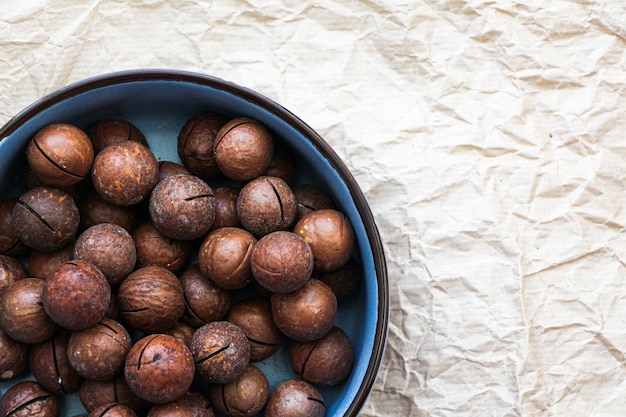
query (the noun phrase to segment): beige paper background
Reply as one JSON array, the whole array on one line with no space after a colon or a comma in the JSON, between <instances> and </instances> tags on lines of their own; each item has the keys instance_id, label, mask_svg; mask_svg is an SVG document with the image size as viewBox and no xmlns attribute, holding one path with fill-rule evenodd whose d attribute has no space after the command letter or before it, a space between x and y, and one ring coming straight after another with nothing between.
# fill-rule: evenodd
<instances>
[{"instance_id":1,"label":"beige paper background","mask_svg":"<svg viewBox=\"0 0 626 417\"><path fill-rule=\"evenodd\" d=\"M207 73L249 87L284 105L318 131L347 163L367 197L385 243L391 291L391 316L388 347L376 385L361 415L367 416L620 416L626 408L626 311L624 213L626 104L625 6L610 0L490 2L455 0L382 1L278 0L0 1L0 124L40 97L70 83L107 72L139 68L173 68Z\"/></svg>"}]
</instances>

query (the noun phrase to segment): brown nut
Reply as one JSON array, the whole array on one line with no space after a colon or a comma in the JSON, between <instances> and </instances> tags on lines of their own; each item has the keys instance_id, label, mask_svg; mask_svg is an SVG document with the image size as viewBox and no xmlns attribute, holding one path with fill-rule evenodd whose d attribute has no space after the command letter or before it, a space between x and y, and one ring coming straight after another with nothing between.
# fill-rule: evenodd
<instances>
[{"instance_id":1,"label":"brown nut","mask_svg":"<svg viewBox=\"0 0 626 417\"><path fill-rule=\"evenodd\" d=\"M252 273L259 284L271 292L280 293L286 293L294 291L303 286L312 274L314 261L311 249L304 239L290 231L276 231L263 236L257 243L252 251L251 264Z\"/></svg>"},{"instance_id":2,"label":"brown nut","mask_svg":"<svg viewBox=\"0 0 626 417\"><path fill-rule=\"evenodd\" d=\"M80 230L85 230L92 226L102 223L111 223L122 227L129 232L133 231L137 223L137 216L132 207L120 206L110 203L104 200L93 189L79 200L78 206L80 214Z\"/></svg>"},{"instance_id":3,"label":"brown nut","mask_svg":"<svg viewBox=\"0 0 626 417\"><path fill-rule=\"evenodd\" d=\"M311 247L315 260L315 268L321 271L329 271L337 269L346 264L350 258L354 249L355 243L355 236L354 231L350 222L341 212L333 209L321 209L309 213L299 220L294 227L294 232L303 238Z\"/></svg>"},{"instance_id":4,"label":"brown nut","mask_svg":"<svg viewBox=\"0 0 626 417\"><path fill-rule=\"evenodd\" d=\"M326 409L322 395L316 388L304 381L298 380L288 380L280 383L273 391L268 401L265 411L265 417L323 417Z\"/></svg>"},{"instance_id":5,"label":"brown nut","mask_svg":"<svg viewBox=\"0 0 626 417\"><path fill-rule=\"evenodd\" d=\"M42 388L40 385L32 381L23 381L8 389L0 402L0 415L14 417L59 417L59 403L56 397L51 393Z\"/></svg>"},{"instance_id":6,"label":"brown nut","mask_svg":"<svg viewBox=\"0 0 626 417\"><path fill-rule=\"evenodd\" d=\"M322 189L316 186L309 184L303 184L294 188L293 190L297 203L297 221L305 215L313 211L323 209L335 209L335 205L331 197Z\"/></svg>"},{"instance_id":7,"label":"brown nut","mask_svg":"<svg viewBox=\"0 0 626 417\"><path fill-rule=\"evenodd\" d=\"M221 174L215 161L213 148L216 135L219 130L229 119L224 116L213 113L208 113L194 116L185 123L178 136L178 154L184 166L193 174L205 179L212 179L220 176Z\"/></svg>"},{"instance_id":8,"label":"brown nut","mask_svg":"<svg viewBox=\"0 0 626 417\"><path fill-rule=\"evenodd\" d=\"M243 374L250 360L250 346L244 332L238 327L231 323L224 321L216 321L205 325L196 330L192 339L191 349L196 367L198 373L212 383L227 383L233 381Z\"/></svg>"},{"instance_id":9,"label":"brown nut","mask_svg":"<svg viewBox=\"0 0 626 417\"><path fill-rule=\"evenodd\" d=\"M240 220L245 229L258 237L277 230L288 230L294 221L297 211L297 207L294 195L290 188L282 179L275 177L262 176L254 179L246 184L240 191L237 202L237 211Z\"/></svg>"},{"instance_id":10,"label":"brown nut","mask_svg":"<svg viewBox=\"0 0 626 417\"><path fill-rule=\"evenodd\" d=\"M200 237L209 231L215 217L215 204L212 188L198 177L191 175L176 175L167 177L156 185L150 197L149 206L150 217L157 230L164 235L174 239L183 240L192 240Z\"/></svg>"},{"instance_id":11,"label":"brown nut","mask_svg":"<svg viewBox=\"0 0 626 417\"><path fill-rule=\"evenodd\" d=\"M71 239L68 244L61 248L50 252L42 252L37 250L33 250L30 252L28 264L30 277L39 278L43 280L47 279L56 269L59 266L64 263L73 259L73 252L75 243L75 239Z\"/></svg>"},{"instance_id":12,"label":"brown nut","mask_svg":"<svg viewBox=\"0 0 626 417\"><path fill-rule=\"evenodd\" d=\"M192 384L195 372L193 358L188 348L178 339L167 335L158 334L147 336L138 341L131 349L127 357L124 372L128 385L135 394L148 401L158 404L163 404L171 402L183 396Z\"/></svg>"},{"instance_id":13,"label":"brown nut","mask_svg":"<svg viewBox=\"0 0 626 417\"><path fill-rule=\"evenodd\" d=\"M118 290L118 299L121 317L133 328L145 332L160 332L171 328L183 315L185 307L182 285L176 276L165 268L156 266L147 266L139 269L130 274L121 284Z\"/></svg>"},{"instance_id":14,"label":"brown nut","mask_svg":"<svg viewBox=\"0 0 626 417\"><path fill-rule=\"evenodd\" d=\"M197 328L210 322L223 319L227 313L230 307L231 299L229 291L222 288L206 277L201 273L197 263L183 273L180 278L183 289L186 309L183 320L192 326Z\"/></svg>"},{"instance_id":15,"label":"brown nut","mask_svg":"<svg viewBox=\"0 0 626 417\"><path fill-rule=\"evenodd\" d=\"M204 395L197 391L193 390L189 390L179 399L174 402L178 403L183 404L187 406L192 412L193 417L216 417L212 406L208 399Z\"/></svg>"},{"instance_id":16,"label":"brown nut","mask_svg":"<svg viewBox=\"0 0 626 417\"><path fill-rule=\"evenodd\" d=\"M99 406L90 413L87 417L137 417L137 414L133 410L126 406L118 403L110 403Z\"/></svg>"},{"instance_id":17,"label":"brown nut","mask_svg":"<svg viewBox=\"0 0 626 417\"><path fill-rule=\"evenodd\" d=\"M264 373L258 368L253 365L249 365L242 375L234 381L226 384L210 384L208 390L208 396L218 413L231 417L250 417L260 412L265 406L269 398L270 392L269 383Z\"/></svg>"},{"instance_id":18,"label":"brown nut","mask_svg":"<svg viewBox=\"0 0 626 417\"><path fill-rule=\"evenodd\" d=\"M78 390L83 380L81 376L71 367L67 355L67 345L69 336L69 332L65 331L59 331L52 338L41 343L33 345L30 352L29 363L32 373L38 383L45 389L55 394L60 395L69 394Z\"/></svg>"},{"instance_id":19,"label":"brown nut","mask_svg":"<svg viewBox=\"0 0 626 417\"><path fill-rule=\"evenodd\" d=\"M65 123L56 123L46 126L38 131L30 141L27 148L27 155L28 163L37 179L43 184L55 187L65 187L76 184L88 176L94 159L94 151L91 141L85 132L73 125Z\"/></svg>"},{"instance_id":20,"label":"brown nut","mask_svg":"<svg viewBox=\"0 0 626 417\"><path fill-rule=\"evenodd\" d=\"M126 141L117 144L111 145L101 151L96 155L91 172L92 183L97 193L106 201L115 205L128 206L136 204L148 197L158 180L158 163L155 156L146 146L134 141Z\"/></svg>"},{"instance_id":21,"label":"brown nut","mask_svg":"<svg viewBox=\"0 0 626 417\"><path fill-rule=\"evenodd\" d=\"M157 404L151 407L146 417L194 417L193 411L186 405L178 401L174 401L166 404Z\"/></svg>"},{"instance_id":22,"label":"brown nut","mask_svg":"<svg viewBox=\"0 0 626 417\"><path fill-rule=\"evenodd\" d=\"M13 257L4 255L0 255L0 295L4 290L4 289L11 285L15 282L19 280L27 277L26 271L23 266L21 262L17 259Z\"/></svg>"},{"instance_id":23,"label":"brown nut","mask_svg":"<svg viewBox=\"0 0 626 417\"><path fill-rule=\"evenodd\" d=\"M72 239L78 230L79 222L79 211L72 197L60 189L44 187L37 187L26 192L19 198L14 208L12 221L15 229L22 242L34 249L42 251L51 251L62 248Z\"/></svg>"},{"instance_id":24,"label":"brown nut","mask_svg":"<svg viewBox=\"0 0 626 417\"><path fill-rule=\"evenodd\" d=\"M212 232L205 238L198 252L198 262L201 273L223 288L231 290L240 289L245 287L252 282L251 259L252 253L257 240L251 233L243 229L231 227L223 227Z\"/></svg>"},{"instance_id":25,"label":"brown nut","mask_svg":"<svg viewBox=\"0 0 626 417\"><path fill-rule=\"evenodd\" d=\"M107 308L107 310L104 317L109 318L115 320L119 320L120 317L119 312L119 302L118 297L117 288L113 289L112 288L111 299L111 300Z\"/></svg>"},{"instance_id":26,"label":"brown nut","mask_svg":"<svg viewBox=\"0 0 626 417\"><path fill-rule=\"evenodd\" d=\"M183 342L186 346L190 348L193 335L195 328L188 324L182 321L178 321L170 328L159 333L170 335L178 339Z\"/></svg>"},{"instance_id":27,"label":"brown nut","mask_svg":"<svg viewBox=\"0 0 626 417\"><path fill-rule=\"evenodd\" d=\"M90 262L98 268L104 275L110 284L116 284L122 281L129 274L134 270L137 258L136 248L132 237L127 230L120 226L109 223L100 223L89 228L79 235L74 247L73 258L79 260Z\"/></svg>"},{"instance_id":28,"label":"brown nut","mask_svg":"<svg viewBox=\"0 0 626 417\"><path fill-rule=\"evenodd\" d=\"M0 328L0 350L2 354L0 357L0 382L13 379L21 375L26 369L28 365L28 361L30 345L19 342L11 338Z\"/></svg>"},{"instance_id":29,"label":"brown nut","mask_svg":"<svg viewBox=\"0 0 626 417\"><path fill-rule=\"evenodd\" d=\"M354 296L359 291L361 280L361 274L360 265L351 257L344 266L334 270L320 273L318 279L328 285L335 294L339 303Z\"/></svg>"},{"instance_id":30,"label":"brown nut","mask_svg":"<svg viewBox=\"0 0 626 417\"><path fill-rule=\"evenodd\" d=\"M18 200L17 198L11 198L0 202L0 254L5 255L18 257L19 256L26 255L30 250L30 248L20 240L19 236L13 226L12 220L14 207Z\"/></svg>"},{"instance_id":31,"label":"brown nut","mask_svg":"<svg viewBox=\"0 0 626 417\"><path fill-rule=\"evenodd\" d=\"M111 379L120 374L123 369L125 358L132 345L131 337L127 330L118 322L111 319L105 318L96 325L81 331L73 332L70 336L67 347L68 360L73 369L84 378L92 380L106 380Z\"/></svg>"},{"instance_id":32,"label":"brown nut","mask_svg":"<svg viewBox=\"0 0 626 417\"><path fill-rule=\"evenodd\" d=\"M62 264L46 279L42 296L42 300L45 311L55 323L62 327L72 330L82 330L93 326L103 319L111 299L111 289L108 282L100 270L89 262L78 260L72 260Z\"/></svg>"},{"instance_id":33,"label":"brown nut","mask_svg":"<svg viewBox=\"0 0 626 417\"><path fill-rule=\"evenodd\" d=\"M242 228L241 223L237 214L236 204L239 190L233 187L223 186L224 187L219 187L214 190L214 197L216 209L215 210L215 218L210 230L211 231L224 227L235 227Z\"/></svg>"},{"instance_id":34,"label":"brown nut","mask_svg":"<svg viewBox=\"0 0 626 417\"><path fill-rule=\"evenodd\" d=\"M290 347L290 360L292 368L298 377L316 386L331 386L342 382L350 373L354 364L354 350L351 341L344 331L337 327L333 327L326 335L316 341L306 342L294 341Z\"/></svg>"},{"instance_id":35,"label":"brown nut","mask_svg":"<svg viewBox=\"0 0 626 417\"><path fill-rule=\"evenodd\" d=\"M187 265L191 255L191 250L190 241L173 239L166 236L159 232L151 221L146 221L138 226L132 234L136 249L137 255L137 267L154 266L158 266L163 267L176 274L180 273Z\"/></svg>"},{"instance_id":36,"label":"brown nut","mask_svg":"<svg viewBox=\"0 0 626 417\"><path fill-rule=\"evenodd\" d=\"M159 182L166 178L170 176L179 175L192 175L190 171L182 165L171 161L159 161Z\"/></svg>"},{"instance_id":37,"label":"brown nut","mask_svg":"<svg viewBox=\"0 0 626 417\"><path fill-rule=\"evenodd\" d=\"M247 181L262 175L269 165L273 155L274 143L271 133L264 125L255 120L244 117L240 117L231 120L222 126L216 136L213 149L215 160L221 172L226 176L236 181Z\"/></svg>"},{"instance_id":38,"label":"brown nut","mask_svg":"<svg viewBox=\"0 0 626 417\"><path fill-rule=\"evenodd\" d=\"M30 190L34 188L41 187L57 188L68 193L77 203L82 196L82 195L90 185L90 183L87 178L73 185L65 187L63 186L57 187L44 184L36 178L30 166L26 165L23 174L23 181L25 190Z\"/></svg>"},{"instance_id":39,"label":"brown nut","mask_svg":"<svg viewBox=\"0 0 626 417\"><path fill-rule=\"evenodd\" d=\"M265 298L250 298L239 301L235 304L228 313L227 320L241 328L244 332L250 344L251 355L250 360L252 362L260 361L269 357L279 350L283 339L283 335L276 326L272 317L270 301Z\"/></svg>"},{"instance_id":40,"label":"brown nut","mask_svg":"<svg viewBox=\"0 0 626 417\"><path fill-rule=\"evenodd\" d=\"M263 174L265 176L269 176L278 177L284 180L287 184L291 185L293 182L296 175L296 165L290 154L282 147L275 147L273 156L266 170Z\"/></svg>"},{"instance_id":41,"label":"brown nut","mask_svg":"<svg viewBox=\"0 0 626 417\"><path fill-rule=\"evenodd\" d=\"M26 278L16 282L7 288L0 296L0 326L12 339L24 343L32 344L42 342L50 338L59 328L45 312L42 302L42 295L44 287L44 281L36 278Z\"/></svg>"},{"instance_id":42,"label":"brown nut","mask_svg":"<svg viewBox=\"0 0 626 417\"><path fill-rule=\"evenodd\" d=\"M271 297L272 314L276 325L284 334L297 341L312 341L320 338L330 331L337 313L337 303L335 295L327 285L316 279L310 279L304 286L293 292L285 294L274 293Z\"/></svg>"},{"instance_id":43,"label":"brown nut","mask_svg":"<svg viewBox=\"0 0 626 417\"><path fill-rule=\"evenodd\" d=\"M91 412L101 405L112 403L117 403L122 404L132 409L138 414L144 415L148 407L148 402L134 394L130 389L123 374L115 378L104 381L85 380L81 385L79 389L79 398L83 406L87 412Z\"/></svg>"},{"instance_id":44,"label":"brown nut","mask_svg":"<svg viewBox=\"0 0 626 417\"><path fill-rule=\"evenodd\" d=\"M128 121L117 119L109 119L96 122L87 128L86 132L92 142L94 150L96 154L106 147L117 143L124 142L129 140L138 142L147 147L149 147L148 143L143 133L135 125Z\"/></svg>"}]
</instances>

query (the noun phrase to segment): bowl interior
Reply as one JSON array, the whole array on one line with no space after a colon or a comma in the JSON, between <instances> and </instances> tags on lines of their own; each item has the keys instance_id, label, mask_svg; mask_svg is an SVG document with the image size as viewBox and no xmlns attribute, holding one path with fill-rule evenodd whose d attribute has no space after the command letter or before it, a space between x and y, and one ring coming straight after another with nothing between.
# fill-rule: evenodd
<instances>
[{"instance_id":1,"label":"bowl interior","mask_svg":"<svg viewBox=\"0 0 626 417\"><path fill-rule=\"evenodd\" d=\"M271 130L278 144L283 147L292 155L298 166L298 173L294 183L311 183L322 187L332 195L338 207L350 220L355 230L358 244L354 256L362 264L362 284L358 295L342 303L335 324L347 332L355 348L355 367L349 378L339 386L320 389L327 404L327 415L356 415L369 393L381 361L387 330L387 280L383 252L377 230L366 202L358 186L341 160L324 141L302 121L281 106L254 92L215 78L194 74L166 71L120 73L94 78L65 88L35 103L6 124L0 131L0 174L0 197L5 198L18 195L23 191L19 177L25 162L25 148L30 138L45 125L55 122L68 122L84 128L101 119L118 118L131 121L144 133L157 159L180 162L177 152L177 136L184 123L194 115L214 111L231 117L246 116L259 120ZM265 372L272 390L281 380L295 378L289 363L287 348L285 344L277 354L266 360L255 364ZM73 394L63 401L62 415L72 415L84 412L77 395ZM4 393L16 381L0 382L0 394ZM29 374L21 379L32 379Z\"/></svg>"}]
</instances>

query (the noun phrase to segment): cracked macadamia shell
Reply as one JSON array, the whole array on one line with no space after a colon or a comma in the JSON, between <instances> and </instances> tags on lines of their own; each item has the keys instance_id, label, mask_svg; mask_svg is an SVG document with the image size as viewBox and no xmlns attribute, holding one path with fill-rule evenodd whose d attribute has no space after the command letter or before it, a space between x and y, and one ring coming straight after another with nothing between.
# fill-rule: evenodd
<instances>
[{"instance_id":1,"label":"cracked macadamia shell","mask_svg":"<svg viewBox=\"0 0 626 417\"><path fill-rule=\"evenodd\" d=\"M297 205L293 192L284 180L277 177L263 176L254 179L246 184L240 191L237 201L237 213L244 228L259 237L271 232L279 230L288 230L294 221L297 213Z\"/></svg>"},{"instance_id":2,"label":"cracked macadamia shell","mask_svg":"<svg viewBox=\"0 0 626 417\"><path fill-rule=\"evenodd\" d=\"M46 187L37 187L26 192L20 197L14 207L12 223L21 241L31 248L45 252L51 251L62 248L75 236L79 226L79 210L73 198L66 192L56 188Z\"/></svg>"},{"instance_id":3,"label":"cracked macadamia shell","mask_svg":"<svg viewBox=\"0 0 626 417\"><path fill-rule=\"evenodd\" d=\"M129 388L123 372L118 377L103 381L85 380L81 385L78 392L80 401L87 412L91 412L100 406L109 403L120 403L134 410L136 413L141 414L148 408L148 402L138 396Z\"/></svg>"},{"instance_id":4,"label":"cracked macadamia shell","mask_svg":"<svg viewBox=\"0 0 626 417\"><path fill-rule=\"evenodd\" d=\"M142 223L133 231L132 236L134 241L137 254L137 267L156 266L163 267L176 274L182 272L187 265L191 255L191 242L186 240L173 239L162 234L149 219Z\"/></svg>"},{"instance_id":5,"label":"cracked macadamia shell","mask_svg":"<svg viewBox=\"0 0 626 417\"><path fill-rule=\"evenodd\" d=\"M194 417L215 417L215 413L211 404L207 397L201 392L192 388L183 395L183 396L174 402L177 403L182 404L190 408L192 412Z\"/></svg>"},{"instance_id":6,"label":"cracked macadamia shell","mask_svg":"<svg viewBox=\"0 0 626 417\"><path fill-rule=\"evenodd\" d=\"M108 146L130 140L138 142L147 147L149 147L148 143L143 133L135 125L128 121L119 119L107 119L96 122L87 128L86 132L91 140L94 150L96 154Z\"/></svg>"},{"instance_id":7,"label":"cracked macadamia shell","mask_svg":"<svg viewBox=\"0 0 626 417\"><path fill-rule=\"evenodd\" d=\"M210 230L212 231L224 227L241 227L241 223L238 216L236 205L239 193L239 189L227 186L223 186L221 187L217 187L214 191L214 196L216 208L215 213L215 218Z\"/></svg>"},{"instance_id":8,"label":"cracked macadamia shell","mask_svg":"<svg viewBox=\"0 0 626 417\"><path fill-rule=\"evenodd\" d=\"M28 264L30 277L39 278L43 280L47 279L48 276L53 273L56 268L62 264L73 259L73 252L75 243L75 239L71 239L63 248L48 252L43 252L36 250L32 250L29 255Z\"/></svg>"},{"instance_id":9,"label":"cracked macadamia shell","mask_svg":"<svg viewBox=\"0 0 626 417\"><path fill-rule=\"evenodd\" d=\"M94 225L102 223L110 223L118 225L132 233L137 224L137 216L132 207L120 206L107 202L99 196L95 190L91 189L78 202L78 206L80 214L80 224L79 229L83 231Z\"/></svg>"},{"instance_id":10,"label":"cracked macadamia shell","mask_svg":"<svg viewBox=\"0 0 626 417\"><path fill-rule=\"evenodd\" d=\"M290 360L292 368L298 377L316 386L331 386L340 383L350 374L355 361L352 343L344 331L338 327L333 327L328 333L318 340L307 342L294 341L290 347Z\"/></svg>"},{"instance_id":11,"label":"cracked macadamia shell","mask_svg":"<svg viewBox=\"0 0 626 417\"><path fill-rule=\"evenodd\" d=\"M147 198L158 181L159 169L157 159L148 147L134 141L125 141L107 147L96 155L91 172L92 183L97 193L107 202L121 206L130 206L138 203Z\"/></svg>"},{"instance_id":12,"label":"cracked macadamia shell","mask_svg":"<svg viewBox=\"0 0 626 417\"><path fill-rule=\"evenodd\" d=\"M75 371L84 378L92 380L105 380L113 378L122 372L126 356L132 345L131 337L128 331L118 322L111 319L105 318L94 326L85 330L74 332L70 335L67 348L67 353L70 364Z\"/></svg>"},{"instance_id":13,"label":"cracked macadamia shell","mask_svg":"<svg viewBox=\"0 0 626 417\"><path fill-rule=\"evenodd\" d=\"M305 381L297 380L287 380L282 382L275 388L270 397L266 406L264 417L323 417L326 410L325 404L321 393L314 387Z\"/></svg>"},{"instance_id":14,"label":"cracked macadamia shell","mask_svg":"<svg viewBox=\"0 0 626 417\"><path fill-rule=\"evenodd\" d=\"M317 277L318 279L328 285L335 294L339 304L357 295L361 285L362 277L361 266L351 257L346 264L339 268L331 271L320 272Z\"/></svg>"},{"instance_id":15,"label":"cracked macadamia shell","mask_svg":"<svg viewBox=\"0 0 626 417\"><path fill-rule=\"evenodd\" d=\"M19 417L58 417L60 411L59 402L56 396L42 388L38 383L31 381L23 381L8 389L0 402L0 413L2 416Z\"/></svg>"},{"instance_id":16,"label":"cracked macadamia shell","mask_svg":"<svg viewBox=\"0 0 626 417\"><path fill-rule=\"evenodd\" d=\"M123 281L118 290L118 298L120 314L124 321L133 328L141 331L153 333L168 330L183 316L185 309L183 290L180 280L171 272L163 267L155 266L147 266L134 271Z\"/></svg>"},{"instance_id":17,"label":"cracked macadamia shell","mask_svg":"<svg viewBox=\"0 0 626 417\"><path fill-rule=\"evenodd\" d=\"M213 147L216 135L219 130L229 119L219 114L213 113L206 113L197 115L189 119L185 124L179 133L177 141L177 149L179 157L185 167L193 174L205 179L211 179L222 176L215 160Z\"/></svg>"},{"instance_id":18,"label":"cracked macadamia shell","mask_svg":"<svg viewBox=\"0 0 626 417\"><path fill-rule=\"evenodd\" d=\"M319 280L312 278L306 282L304 286L293 292L284 294L274 292L271 296L271 304L272 314L276 325L282 333L297 341L310 341L318 339L325 335L332 328L337 312L337 304L336 297L330 288Z\"/></svg>"},{"instance_id":19,"label":"cracked macadamia shell","mask_svg":"<svg viewBox=\"0 0 626 417\"><path fill-rule=\"evenodd\" d=\"M66 395L77 391L84 379L71 367L67 354L67 347L69 336L69 331L61 330L50 339L32 346L29 359L29 365L33 375L37 382L45 389L57 395Z\"/></svg>"},{"instance_id":20,"label":"cracked macadamia shell","mask_svg":"<svg viewBox=\"0 0 626 417\"><path fill-rule=\"evenodd\" d=\"M87 417L137 417L137 414L133 410L126 406L118 403L107 403L109 404L104 404L98 407L91 412Z\"/></svg>"},{"instance_id":21,"label":"cracked macadamia shell","mask_svg":"<svg viewBox=\"0 0 626 417\"><path fill-rule=\"evenodd\" d=\"M251 355L251 362L260 361L269 357L275 353L280 349L283 339L283 335L276 326L272 316L270 300L266 298L258 297L240 300L228 311L227 320L241 328L245 333L250 345Z\"/></svg>"},{"instance_id":22,"label":"cracked macadamia shell","mask_svg":"<svg viewBox=\"0 0 626 417\"><path fill-rule=\"evenodd\" d=\"M35 278L24 278L7 287L0 296L0 327L13 339L20 342L30 344L42 342L53 336L58 329L58 325L49 317L44 308L42 301L42 296L45 284L43 280Z\"/></svg>"},{"instance_id":23,"label":"cracked macadamia shell","mask_svg":"<svg viewBox=\"0 0 626 417\"><path fill-rule=\"evenodd\" d=\"M305 215L313 211L324 209L335 209L335 205L329 194L324 190L316 186L309 184L303 184L295 187L293 190L297 203L298 208L297 221Z\"/></svg>"},{"instance_id":24,"label":"cracked macadamia shell","mask_svg":"<svg viewBox=\"0 0 626 417\"><path fill-rule=\"evenodd\" d=\"M25 269L21 262L17 259L13 257L4 255L0 255L0 295L4 290L4 289L19 280L28 277Z\"/></svg>"},{"instance_id":25,"label":"cracked macadamia shell","mask_svg":"<svg viewBox=\"0 0 626 417\"><path fill-rule=\"evenodd\" d=\"M194 327L182 321L178 321L170 328L160 333L169 335L174 337L182 341L186 346L190 348L193 335L195 331Z\"/></svg>"},{"instance_id":26,"label":"cracked macadamia shell","mask_svg":"<svg viewBox=\"0 0 626 417\"><path fill-rule=\"evenodd\" d=\"M129 232L121 226L110 223L102 223L91 227L80 234L74 246L73 257L75 259L90 262L102 272L110 284L116 284L122 281L129 274L134 270L137 258L136 247L133 239Z\"/></svg>"},{"instance_id":27,"label":"cracked macadamia shell","mask_svg":"<svg viewBox=\"0 0 626 417\"><path fill-rule=\"evenodd\" d=\"M0 382L13 379L21 375L25 371L28 366L28 361L30 345L24 343L18 342L11 338L0 328L0 352L3 352L0 356Z\"/></svg>"},{"instance_id":28,"label":"cracked macadamia shell","mask_svg":"<svg viewBox=\"0 0 626 417\"><path fill-rule=\"evenodd\" d=\"M197 328L210 322L220 320L227 314L231 304L231 296L229 291L219 286L214 282L202 274L197 264L195 264L181 274L180 279L183 289L185 301L185 313L183 317L184 321L195 328Z\"/></svg>"},{"instance_id":29,"label":"cracked macadamia shell","mask_svg":"<svg viewBox=\"0 0 626 417\"><path fill-rule=\"evenodd\" d=\"M191 386L195 373L193 357L185 344L178 339L168 335L160 334L146 336L141 339L131 348L125 363L124 373L129 387L138 396L152 403L161 404L172 402L183 396Z\"/></svg>"},{"instance_id":30,"label":"cracked macadamia shell","mask_svg":"<svg viewBox=\"0 0 626 417\"><path fill-rule=\"evenodd\" d=\"M271 292L280 293L286 293L294 291L303 286L312 274L314 261L311 249L304 239L290 231L276 231L263 236L257 243L252 251L251 264L252 273L259 284Z\"/></svg>"},{"instance_id":31,"label":"cracked macadamia shell","mask_svg":"<svg viewBox=\"0 0 626 417\"><path fill-rule=\"evenodd\" d=\"M265 406L269 398L270 392L269 383L265 375L260 369L253 365L248 365L243 374L235 380L226 384L210 384L208 390L208 396L211 402L219 413L226 416L235 417L250 417L260 412Z\"/></svg>"},{"instance_id":32,"label":"cracked macadamia shell","mask_svg":"<svg viewBox=\"0 0 626 417\"><path fill-rule=\"evenodd\" d=\"M245 370L250 360L250 346L245 334L239 327L226 321L216 321L205 325L196 330L192 339L191 348L198 373L212 383L228 383L238 378Z\"/></svg>"},{"instance_id":33,"label":"cracked macadamia shell","mask_svg":"<svg viewBox=\"0 0 626 417\"><path fill-rule=\"evenodd\" d=\"M30 248L21 241L12 223L14 207L18 200L17 198L10 198L0 202L0 255L5 255L17 257L28 254Z\"/></svg>"},{"instance_id":34,"label":"cracked macadamia shell","mask_svg":"<svg viewBox=\"0 0 626 417\"><path fill-rule=\"evenodd\" d=\"M273 156L266 170L262 175L277 177L283 179L287 184L291 186L296 175L297 169L296 163L293 159L291 154L282 147L275 147Z\"/></svg>"},{"instance_id":35,"label":"cracked macadamia shell","mask_svg":"<svg viewBox=\"0 0 626 417\"><path fill-rule=\"evenodd\" d=\"M258 121L245 117L239 117L229 121L221 127L216 136L213 149L215 160L221 172L226 176L236 181L248 181L263 174L270 164L274 150L274 141L268 129Z\"/></svg>"},{"instance_id":36,"label":"cracked macadamia shell","mask_svg":"<svg viewBox=\"0 0 626 417\"><path fill-rule=\"evenodd\" d=\"M170 176L179 175L191 175L190 171L182 165L178 163L170 161L159 161L159 182L166 178Z\"/></svg>"},{"instance_id":37,"label":"cracked macadamia shell","mask_svg":"<svg viewBox=\"0 0 626 417\"><path fill-rule=\"evenodd\" d=\"M76 184L88 176L94 159L94 151L92 143L87 134L79 128L73 125L65 123L56 123L46 126L38 131L28 144L27 151L28 163L38 181L42 184L57 187L66 187Z\"/></svg>"},{"instance_id":38,"label":"cracked macadamia shell","mask_svg":"<svg viewBox=\"0 0 626 417\"><path fill-rule=\"evenodd\" d=\"M313 252L315 263L315 269L322 271L331 271L339 268L346 264L350 258L353 252L355 244L355 235L351 224L347 217L339 211L332 209L320 209L309 213L302 217L293 228L294 232L303 238L310 246Z\"/></svg>"},{"instance_id":39,"label":"cracked macadamia shell","mask_svg":"<svg viewBox=\"0 0 626 417\"><path fill-rule=\"evenodd\" d=\"M62 264L46 279L42 296L43 305L46 312L54 322L60 326L70 330L82 330L93 326L103 319L111 300L111 288L106 278L98 268L89 262L78 260L72 260Z\"/></svg>"},{"instance_id":40,"label":"cracked macadamia shell","mask_svg":"<svg viewBox=\"0 0 626 417\"><path fill-rule=\"evenodd\" d=\"M186 405L176 401L165 404L157 404L151 407L146 417L194 417L194 412Z\"/></svg>"},{"instance_id":41,"label":"cracked macadamia shell","mask_svg":"<svg viewBox=\"0 0 626 417\"><path fill-rule=\"evenodd\" d=\"M198 262L201 272L221 287L229 290L242 289L252 282L253 278L251 267L251 256L257 240L251 233L241 228L229 227L223 227L212 232L206 237L200 247L198 254Z\"/></svg>"},{"instance_id":42,"label":"cracked macadamia shell","mask_svg":"<svg viewBox=\"0 0 626 417\"><path fill-rule=\"evenodd\" d=\"M215 217L215 202L212 188L198 177L191 175L174 175L164 179L157 184L151 194L149 204L149 214L154 225L161 233L173 239L186 240L191 240L201 237L210 229Z\"/></svg>"}]
</instances>

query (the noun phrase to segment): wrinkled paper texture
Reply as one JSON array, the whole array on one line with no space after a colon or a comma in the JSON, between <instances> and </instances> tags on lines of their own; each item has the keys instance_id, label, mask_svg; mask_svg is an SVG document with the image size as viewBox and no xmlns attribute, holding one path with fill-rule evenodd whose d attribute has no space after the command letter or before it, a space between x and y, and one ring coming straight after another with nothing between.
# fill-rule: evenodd
<instances>
[{"instance_id":1,"label":"wrinkled paper texture","mask_svg":"<svg viewBox=\"0 0 626 417\"><path fill-rule=\"evenodd\" d=\"M388 345L376 384L361 414L367 416L618 416L626 409L626 310L624 213L626 161L625 9L621 2L608 0L492 2L455 0L429 1L250 0L20 1L0 0L0 124L34 101L70 83L107 72L141 68L172 68L206 73L249 87L281 103L319 132L345 161L367 196L384 241L389 271L391 310Z\"/></svg>"}]
</instances>

